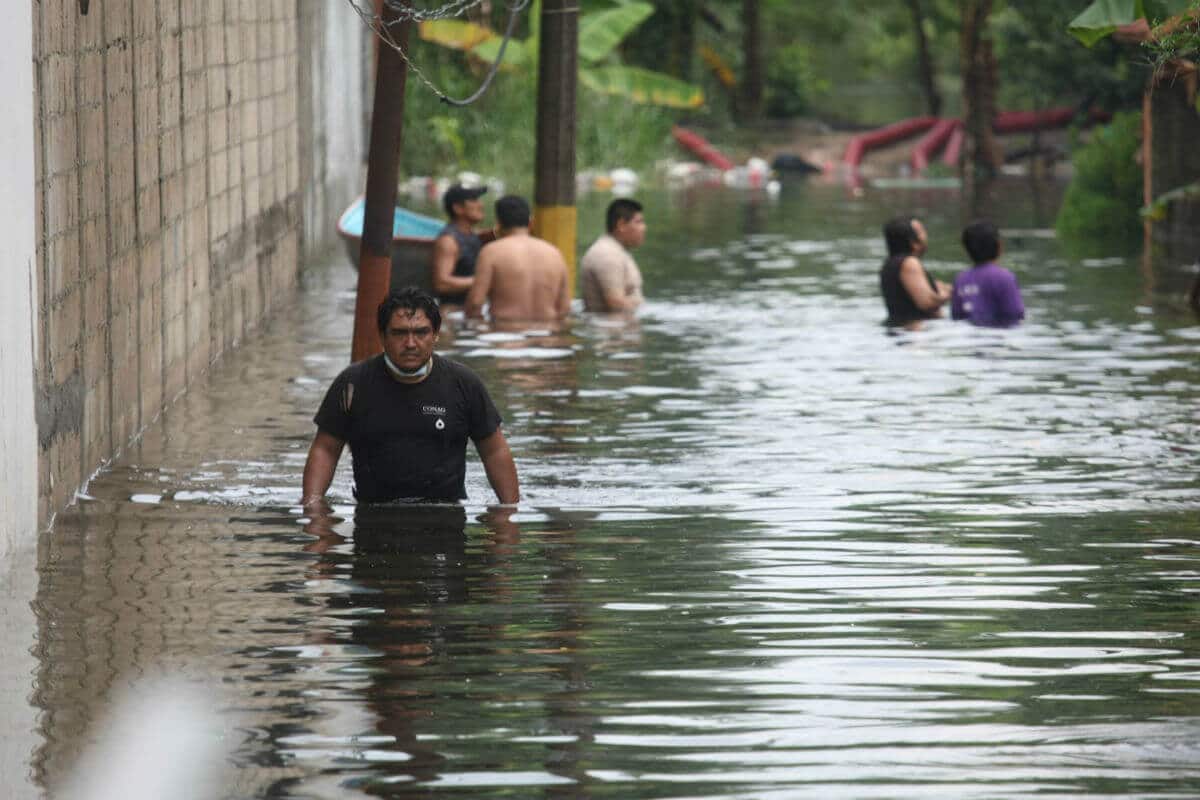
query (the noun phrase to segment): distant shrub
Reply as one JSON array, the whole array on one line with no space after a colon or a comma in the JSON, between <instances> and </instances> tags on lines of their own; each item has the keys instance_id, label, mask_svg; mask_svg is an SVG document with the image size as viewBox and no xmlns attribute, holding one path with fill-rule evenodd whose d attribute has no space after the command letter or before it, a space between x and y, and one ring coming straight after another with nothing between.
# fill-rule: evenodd
<instances>
[{"instance_id":1,"label":"distant shrub","mask_svg":"<svg viewBox=\"0 0 1200 800\"><path fill-rule=\"evenodd\" d=\"M773 52L768 64L766 87L766 112L772 118L788 118L798 116L808 111L814 97L828 90L828 83L817 77L809 50L801 44L790 44Z\"/></svg>"},{"instance_id":2,"label":"distant shrub","mask_svg":"<svg viewBox=\"0 0 1200 800\"><path fill-rule=\"evenodd\" d=\"M1139 213L1142 197L1142 169L1136 158L1140 140L1141 114L1134 112L1117 113L1109 125L1095 131L1088 141L1075 149L1073 155L1074 175L1065 195L1056 222L1056 228L1060 237L1077 242L1086 239L1108 242L1132 240L1140 235L1141 227Z\"/></svg>"}]
</instances>

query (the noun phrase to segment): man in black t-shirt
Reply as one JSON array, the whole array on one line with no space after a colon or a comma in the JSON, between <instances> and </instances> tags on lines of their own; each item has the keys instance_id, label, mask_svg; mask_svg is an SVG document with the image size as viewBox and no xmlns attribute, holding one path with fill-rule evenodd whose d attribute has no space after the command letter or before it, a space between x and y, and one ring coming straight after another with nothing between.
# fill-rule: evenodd
<instances>
[{"instance_id":1,"label":"man in black t-shirt","mask_svg":"<svg viewBox=\"0 0 1200 800\"><path fill-rule=\"evenodd\" d=\"M465 497L465 444L469 437L475 444L490 483L501 503L513 504L519 501L518 478L511 452L501 429L501 418L481 380L468 367L433 354L441 322L441 313L433 297L413 287L390 294L379 307L377 320L384 352L345 368L332 383L314 419L318 427L304 468L302 504L306 507L324 499L345 444L351 447L356 498L361 502L384 502L399 499L453 503Z\"/></svg>"}]
</instances>

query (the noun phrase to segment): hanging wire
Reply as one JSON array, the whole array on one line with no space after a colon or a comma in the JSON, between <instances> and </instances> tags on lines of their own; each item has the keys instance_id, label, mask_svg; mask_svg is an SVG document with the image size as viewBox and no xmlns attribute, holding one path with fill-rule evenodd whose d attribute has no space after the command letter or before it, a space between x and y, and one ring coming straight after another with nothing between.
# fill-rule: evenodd
<instances>
[{"instance_id":1,"label":"hanging wire","mask_svg":"<svg viewBox=\"0 0 1200 800\"><path fill-rule=\"evenodd\" d=\"M417 22L449 18L461 15L472 8L482 4L485 0L457 0L434 9L423 10L415 8L403 0L385 0L386 7L397 15L397 19L385 24L372 10L361 7L356 0L346 0L366 26L386 44L399 54L409 69L445 104L458 107L463 107L473 104L487 91L499 70L507 46L515 30L518 17L529 5L530 0L518 0L508 7L510 13L508 23L496 57L479 88L468 97L460 100L451 98L437 87L409 57L392 35L389 26L403 22Z\"/></svg>"}]
</instances>

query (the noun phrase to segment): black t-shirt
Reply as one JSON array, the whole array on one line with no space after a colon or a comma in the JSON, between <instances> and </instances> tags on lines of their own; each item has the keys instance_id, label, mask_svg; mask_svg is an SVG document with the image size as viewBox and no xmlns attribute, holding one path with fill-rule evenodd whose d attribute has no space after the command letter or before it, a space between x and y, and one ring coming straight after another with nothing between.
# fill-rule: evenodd
<instances>
[{"instance_id":1,"label":"black t-shirt","mask_svg":"<svg viewBox=\"0 0 1200 800\"><path fill-rule=\"evenodd\" d=\"M332 383L314 419L320 430L349 443L352 454L356 498L361 502L383 502L398 499L455 501L465 497L465 448L468 437L475 441L488 437L500 427L501 418L480 378L467 367L435 355L430 375L421 383L407 384L393 379L381 354L347 367Z\"/></svg>"},{"instance_id":2,"label":"black t-shirt","mask_svg":"<svg viewBox=\"0 0 1200 800\"><path fill-rule=\"evenodd\" d=\"M880 285L888 314L887 325L902 325L918 320L934 318L940 315L938 310L924 311L917 306L900 280L900 270L903 262L910 255L893 255L885 261L880 273ZM925 277L932 290L936 291L936 283L922 265Z\"/></svg>"}]
</instances>

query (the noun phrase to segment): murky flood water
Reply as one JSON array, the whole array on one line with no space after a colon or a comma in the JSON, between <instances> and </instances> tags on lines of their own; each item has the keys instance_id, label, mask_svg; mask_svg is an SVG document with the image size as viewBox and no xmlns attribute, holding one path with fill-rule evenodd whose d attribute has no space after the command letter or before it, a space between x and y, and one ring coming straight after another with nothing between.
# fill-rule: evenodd
<instances>
[{"instance_id":1,"label":"murky flood water","mask_svg":"<svg viewBox=\"0 0 1200 800\"><path fill-rule=\"evenodd\" d=\"M60 520L42 542L35 702L40 711L38 780L55 784L88 739L103 739L105 705L140 676L167 673L203 688L224 724L233 764L223 780L228 797L989 797L1067 796L1190 797L1200 795L1200 412L1200 326L1168 290L1187 276L1146 273L1137 256L1075 260L1044 229L1051 221L1021 186L1006 219L1009 264L1021 278L1030 320L1016 331L989 331L938 321L919 333L887 334L877 284L883 218L913 205L931 221L931 270L948 279L961 264L954 193L872 195L855 201L836 188L794 185L774 204L719 190L649 197L650 239L639 255L651 299L636 325L578 316L567 332L500 333L458 325L441 350L481 372L504 415L526 498L515 517L489 514L487 481L471 453L466 509L353 509L346 463L334 484L339 540L318 545L295 504L315 406L348 355L354 274L340 261L307 274L303 294L253 343L226 359ZM595 197L580 211L590 237L607 198Z\"/></svg>"}]
</instances>

